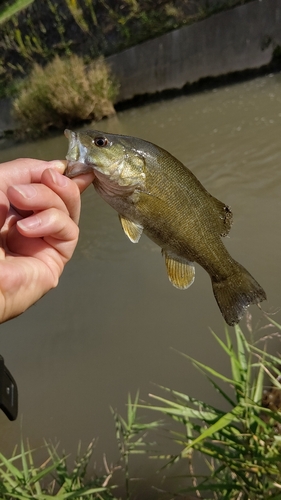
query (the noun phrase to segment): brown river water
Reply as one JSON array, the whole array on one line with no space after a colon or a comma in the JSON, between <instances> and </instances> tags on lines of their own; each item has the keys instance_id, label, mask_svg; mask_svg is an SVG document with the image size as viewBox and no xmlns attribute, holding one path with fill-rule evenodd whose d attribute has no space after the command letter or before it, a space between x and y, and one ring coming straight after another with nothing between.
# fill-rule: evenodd
<instances>
[{"instance_id":1,"label":"brown river water","mask_svg":"<svg viewBox=\"0 0 281 500\"><path fill-rule=\"evenodd\" d=\"M210 333L210 328L224 339L224 323L212 293L210 280L206 272L197 265L195 282L187 291L179 291L169 283L160 249L143 235L138 245L133 245L123 233L116 213L89 187L83 196L80 240L73 259L67 266L58 286L24 314L0 327L0 352L18 384L20 400L18 421L11 423L0 413L0 450L9 454L22 435L29 438L33 447L42 446L43 438L60 443L61 448L75 455L80 440L84 449L92 438L98 438L95 455L100 468L104 451L109 463L118 461L118 453L110 405L125 416L128 391L134 396L139 388L142 400L149 401L149 392L163 394L154 384L170 387L219 406L219 396L211 390L208 381L186 360L175 351L183 352L228 375L229 371L228 361ZM211 193L232 208L234 221L230 234L224 241L232 256L247 268L266 290L268 299L262 306L267 311L276 311L275 320L281 322L280 250L281 240L281 74L274 74L241 83L187 96L182 96L118 113L117 117L92 125L105 131L138 136L164 147L188 166ZM23 156L46 159L65 158L68 145L63 133L57 137L31 143L22 144L0 151L0 162ZM153 476L153 466L142 456L135 464L134 475L138 477ZM266 322L257 306L252 306L253 325L263 326ZM142 481L137 487L141 498L157 498ZM164 440L160 447L162 452L170 451L170 443ZM155 420L162 416L150 412L148 417ZM272 349L280 350L277 339ZM240 325L246 331L245 318Z\"/></svg>"}]
</instances>

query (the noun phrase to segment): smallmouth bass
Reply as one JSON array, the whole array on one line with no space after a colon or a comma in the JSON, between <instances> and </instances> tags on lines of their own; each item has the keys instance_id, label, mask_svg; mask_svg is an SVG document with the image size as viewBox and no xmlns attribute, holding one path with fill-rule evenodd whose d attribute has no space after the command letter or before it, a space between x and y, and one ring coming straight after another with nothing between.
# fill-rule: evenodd
<instances>
[{"instance_id":1,"label":"smallmouth bass","mask_svg":"<svg viewBox=\"0 0 281 500\"><path fill-rule=\"evenodd\" d=\"M195 262L202 266L210 275L214 295L225 321L230 325L238 323L250 304L257 304L266 299L266 295L263 289L244 267L232 258L223 244L221 238L229 233L232 222L232 213L230 208L209 194L192 172L168 152L152 143L133 137L105 133L94 129L76 133L66 129L65 134L69 141L69 149L66 157L68 164L65 174L70 178L91 171L95 172L94 187L102 198L118 212L121 224L125 233L133 243L137 243L143 232L162 249L169 279L174 286L180 289L187 289L195 279Z\"/></svg>"}]
</instances>

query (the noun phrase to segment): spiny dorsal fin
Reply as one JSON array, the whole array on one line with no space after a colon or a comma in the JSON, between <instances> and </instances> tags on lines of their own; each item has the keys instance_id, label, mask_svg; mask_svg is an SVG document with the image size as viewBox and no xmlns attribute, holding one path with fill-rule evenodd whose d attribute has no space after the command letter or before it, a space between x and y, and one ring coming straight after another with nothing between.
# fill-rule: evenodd
<instances>
[{"instance_id":1,"label":"spiny dorsal fin","mask_svg":"<svg viewBox=\"0 0 281 500\"><path fill-rule=\"evenodd\" d=\"M194 281L195 277L195 269L194 265L186 260L180 258L174 254L161 250L165 257L165 262L168 275L170 282L177 288L182 289L186 289L191 286Z\"/></svg>"},{"instance_id":2,"label":"spiny dorsal fin","mask_svg":"<svg viewBox=\"0 0 281 500\"><path fill-rule=\"evenodd\" d=\"M123 229L126 235L127 235L131 242L136 243L138 242L141 236L143 231L143 227L142 226L131 221L125 218L119 214L119 218Z\"/></svg>"},{"instance_id":3,"label":"spiny dorsal fin","mask_svg":"<svg viewBox=\"0 0 281 500\"><path fill-rule=\"evenodd\" d=\"M231 210L229 206L226 205L222 202L210 195L212 199L214 210L217 215L215 219L216 223L216 227L219 232L220 236L227 236L231 228L233 220L233 215Z\"/></svg>"}]
</instances>

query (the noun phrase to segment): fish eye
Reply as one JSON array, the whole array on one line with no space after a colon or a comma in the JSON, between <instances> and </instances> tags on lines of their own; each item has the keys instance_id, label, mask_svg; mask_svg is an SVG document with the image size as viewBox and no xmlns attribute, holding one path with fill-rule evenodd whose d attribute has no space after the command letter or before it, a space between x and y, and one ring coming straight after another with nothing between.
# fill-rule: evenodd
<instances>
[{"instance_id":1,"label":"fish eye","mask_svg":"<svg viewBox=\"0 0 281 500\"><path fill-rule=\"evenodd\" d=\"M105 147L108 143L108 141L106 137L96 137L94 140L94 144L99 147Z\"/></svg>"}]
</instances>

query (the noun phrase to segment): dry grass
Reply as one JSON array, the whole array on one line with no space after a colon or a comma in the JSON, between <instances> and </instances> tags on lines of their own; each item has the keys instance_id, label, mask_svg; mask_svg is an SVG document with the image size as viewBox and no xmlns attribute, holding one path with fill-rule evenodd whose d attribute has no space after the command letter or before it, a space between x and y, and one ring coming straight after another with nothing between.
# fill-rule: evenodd
<instances>
[{"instance_id":1,"label":"dry grass","mask_svg":"<svg viewBox=\"0 0 281 500\"><path fill-rule=\"evenodd\" d=\"M95 61L87 68L82 59L75 55L65 59L57 56L44 68L36 64L24 84L19 96L14 102L14 112L21 125L22 132L34 135L39 135L50 128L60 128L66 125L72 125L84 121L93 119L98 120L115 113L113 102L117 92L117 85L112 80L109 69L102 58Z\"/></svg>"}]
</instances>

